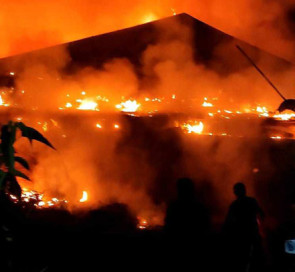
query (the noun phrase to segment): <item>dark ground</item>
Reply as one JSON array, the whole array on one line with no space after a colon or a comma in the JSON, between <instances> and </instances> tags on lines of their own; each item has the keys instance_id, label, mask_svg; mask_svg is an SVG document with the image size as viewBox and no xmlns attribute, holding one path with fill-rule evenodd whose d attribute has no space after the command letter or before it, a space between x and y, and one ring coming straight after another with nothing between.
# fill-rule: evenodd
<instances>
[{"instance_id":1,"label":"dark ground","mask_svg":"<svg viewBox=\"0 0 295 272\"><path fill-rule=\"evenodd\" d=\"M165 234L163 227L145 230L137 230L136 225L136 218L132 216L125 205L119 204L113 204L82 215L71 215L68 211L51 209L31 211L24 216L24 212L15 207L8 207L3 214L6 228L1 230L1 244L2 252L1 271L74 271L78 269L82 271L112 271L126 269L130 271L145 270L143 271L156 270L166 271L178 269L182 271L239 271L231 268L235 263L230 246L230 242L223 236L221 231L209 231L206 235L197 237L184 235L178 236ZM284 267L289 260L283 254L282 242L285 236L279 229L265 235L264 239L265 253L263 260L263 266L258 270L252 269L248 271L291 271Z\"/></svg>"}]
</instances>

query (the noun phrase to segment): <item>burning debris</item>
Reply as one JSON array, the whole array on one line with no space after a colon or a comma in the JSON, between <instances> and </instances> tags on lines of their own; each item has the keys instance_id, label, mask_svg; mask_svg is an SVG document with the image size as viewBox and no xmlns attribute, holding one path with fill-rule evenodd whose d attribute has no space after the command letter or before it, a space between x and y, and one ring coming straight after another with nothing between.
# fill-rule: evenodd
<instances>
[{"instance_id":1,"label":"burning debris","mask_svg":"<svg viewBox=\"0 0 295 272\"><path fill-rule=\"evenodd\" d=\"M138 104L136 100L128 100L126 101L119 103L121 104L116 105L116 108L121 110L123 112L137 112L139 108L141 105L142 104Z\"/></svg>"},{"instance_id":2,"label":"burning debris","mask_svg":"<svg viewBox=\"0 0 295 272\"><path fill-rule=\"evenodd\" d=\"M201 134L203 132L204 126L202 122L196 122L196 121L192 124L188 124L186 123L182 125L182 129L185 130L187 130L187 133L192 133Z\"/></svg>"},{"instance_id":3,"label":"burning debris","mask_svg":"<svg viewBox=\"0 0 295 272\"><path fill-rule=\"evenodd\" d=\"M228 156L228 148L235 155L235 149L225 146L229 138L231 143L252 139L293 140L295 113L285 111L281 113L276 110L277 98L270 90L265 90L265 83L258 82L257 76L238 53L234 64L227 52L236 53L235 43L242 44L262 62L271 60L275 66L290 67L285 62L256 49L210 27L184 14L162 21L72 43L65 47L59 47L17 57L11 62L7 59L0 62L8 71L5 75L13 79L14 85L2 87L0 106L3 119L23 120L38 128L58 146L59 155L51 155L37 146L36 159L30 158L34 165L32 172L33 190L23 189L22 201L26 203L34 202L35 207L42 208L65 206L71 209L86 207L91 208L114 200L127 203L140 218L138 227L143 230L152 224L162 224L165 203L172 193L162 194L160 182L175 178L173 169L168 173L162 162L172 160L171 165L188 164L188 172L194 173L195 169L186 162L180 147L182 142L190 146L207 141L220 141L221 154ZM229 169L231 181L253 173L253 166L247 161L239 174ZM201 155L208 165L216 163L218 151L209 159L203 154L209 154L208 150ZM216 185L220 181L216 170L207 169ZM200 29L207 34L202 44L199 34ZM233 154L227 164L238 161ZM138 42L138 47L130 48L135 38ZM20 144L20 149L28 154L32 153ZM217 45L208 46L214 40L219 41ZM222 64L213 59L217 55ZM284 78L283 69L278 74ZM168 158L162 157L169 152ZM194 148L186 148L195 152Z\"/></svg>"},{"instance_id":4,"label":"burning debris","mask_svg":"<svg viewBox=\"0 0 295 272\"><path fill-rule=\"evenodd\" d=\"M27 189L28 188L23 187L22 189L21 200L21 204L26 205L30 205L35 207L39 209L44 208L57 207L66 207L68 202L67 200L61 200L55 197L51 198L45 197L44 194L41 194L36 191ZM19 203L19 201L17 197L11 194L9 196L14 203Z\"/></svg>"}]
</instances>

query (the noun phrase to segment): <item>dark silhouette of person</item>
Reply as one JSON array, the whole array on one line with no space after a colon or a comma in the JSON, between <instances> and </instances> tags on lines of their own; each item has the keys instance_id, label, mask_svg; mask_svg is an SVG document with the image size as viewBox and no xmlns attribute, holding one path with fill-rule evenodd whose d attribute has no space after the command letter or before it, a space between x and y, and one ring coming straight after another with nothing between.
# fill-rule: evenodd
<instances>
[{"instance_id":1,"label":"dark silhouette of person","mask_svg":"<svg viewBox=\"0 0 295 272\"><path fill-rule=\"evenodd\" d=\"M177 234L182 236L191 235L202 235L208 231L209 225L209 220L208 213L205 208L197 199L195 195L195 189L194 184L192 180L188 178L182 178L177 181L177 199L171 203L168 207L165 220L165 227L167 232Z\"/></svg>"},{"instance_id":2,"label":"dark silhouette of person","mask_svg":"<svg viewBox=\"0 0 295 272\"><path fill-rule=\"evenodd\" d=\"M258 226L259 219L263 219L264 214L255 198L247 196L246 191L246 186L240 182L234 185L233 190L236 197L236 201L233 201L229 208L225 223L225 231L228 244L229 245L232 259L231 264L235 271L254 271L256 268L261 266L262 258L262 252L261 239L259 231L259 224Z\"/></svg>"},{"instance_id":3,"label":"dark silhouette of person","mask_svg":"<svg viewBox=\"0 0 295 272\"><path fill-rule=\"evenodd\" d=\"M191 265L194 267L199 266L203 266L202 262L207 251L206 248L207 239L209 231L209 217L206 208L196 199L194 183L190 178L182 178L177 181L177 198L168 206L165 221L165 230L168 238L167 242L169 255L169 262L172 267L174 267L180 264L181 269L185 270L184 263L187 268ZM196 256L198 258L198 262L196 265Z\"/></svg>"}]
</instances>

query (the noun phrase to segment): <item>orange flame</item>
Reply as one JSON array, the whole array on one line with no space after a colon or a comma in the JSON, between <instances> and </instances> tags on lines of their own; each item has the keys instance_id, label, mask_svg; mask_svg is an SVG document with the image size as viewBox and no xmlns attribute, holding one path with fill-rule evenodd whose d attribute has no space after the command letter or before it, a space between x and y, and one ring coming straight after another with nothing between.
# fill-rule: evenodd
<instances>
[{"instance_id":1,"label":"orange flame","mask_svg":"<svg viewBox=\"0 0 295 272\"><path fill-rule=\"evenodd\" d=\"M126 101L116 105L116 108L119 109L124 112L136 112L139 108L142 105L140 104L135 100L128 100Z\"/></svg>"},{"instance_id":2,"label":"orange flame","mask_svg":"<svg viewBox=\"0 0 295 272\"><path fill-rule=\"evenodd\" d=\"M203 132L204 128L204 124L201 122L195 122L193 125L186 123L185 122L182 126L183 129L187 131L187 133L192 133L201 134Z\"/></svg>"},{"instance_id":3,"label":"orange flame","mask_svg":"<svg viewBox=\"0 0 295 272\"><path fill-rule=\"evenodd\" d=\"M94 110L99 111L98 107L97 109L98 104L94 101L90 99L82 99L84 100L79 100L80 104L78 108L76 109L83 110Z\"/></svg>"},{"instance_id":4,"label":"orange flame","mask_svg":"<svg viewBox=\"0 0 295 272\"><path fill-rule=\"evenodd\" d=\"M88 193L85 191L83 191L82 196L83 197L79 200L82 204L82 202L86 202L88 199Z\"/></svg>"}]
</instances>

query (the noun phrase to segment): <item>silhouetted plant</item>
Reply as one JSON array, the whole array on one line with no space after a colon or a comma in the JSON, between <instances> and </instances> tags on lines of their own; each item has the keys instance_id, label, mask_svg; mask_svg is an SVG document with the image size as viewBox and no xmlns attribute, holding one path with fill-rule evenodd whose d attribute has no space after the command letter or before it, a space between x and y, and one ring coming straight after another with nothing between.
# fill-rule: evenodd
<instances>
[{"instance_id":1,"label":"silhouetted plant","mask_svg":"<svg viewBox=\"0 0 295 272\"><path fill-rule=\"evenodd\" d=\"M1 129L1 133L0 140L1 138L0 149L0 190L8 192L16 196L20 199L21 195L21 188L17 181L16 177L20 177L29 180L28 176L23 173L19 171L15 168L15 163L19 163L21 165L26 169L30 170L29 164L23 157L17 156L14 148L14 144L16 140L16 134L18 130L20 130L22 137L27 137L31 144L33 140L38 141L54 149L55 149L52 145L43 135L33 128L27 126L21 122L15 122L9 121L8 124L3 125Z\"/></svg>"}]
</instances>

